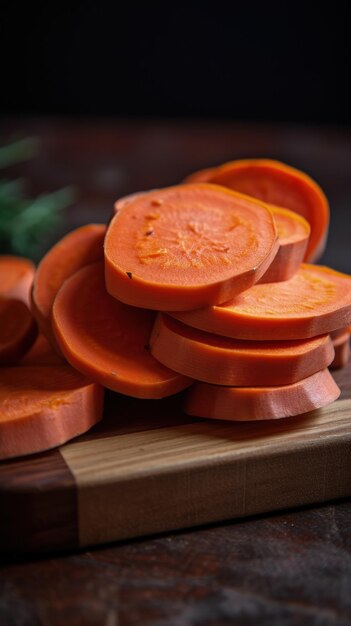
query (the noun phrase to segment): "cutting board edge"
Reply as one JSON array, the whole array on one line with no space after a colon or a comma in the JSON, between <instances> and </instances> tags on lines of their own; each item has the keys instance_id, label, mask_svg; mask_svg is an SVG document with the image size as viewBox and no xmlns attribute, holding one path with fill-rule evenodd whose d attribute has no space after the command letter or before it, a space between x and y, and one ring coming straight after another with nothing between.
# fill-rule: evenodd
<instances>
[{"instance_id":1,"label":"cutting board edge","mask_svg":"<svg viewBox=\"0 0 351 626\"><path fill-rule=\"evenodd\" d=\"M351 496L351 434L338 440L317 442L313 445L305 445L290 452L287 460L284 450L279 450L269 455L263 453L246 457L227 458L217 465L202 463L186 467L174 468L171 472L155 475L146 473L129 480L118 480L98 486L84 484L77 489L79 546L99 544L232 519Z\"/></svg>"}]
</instances>

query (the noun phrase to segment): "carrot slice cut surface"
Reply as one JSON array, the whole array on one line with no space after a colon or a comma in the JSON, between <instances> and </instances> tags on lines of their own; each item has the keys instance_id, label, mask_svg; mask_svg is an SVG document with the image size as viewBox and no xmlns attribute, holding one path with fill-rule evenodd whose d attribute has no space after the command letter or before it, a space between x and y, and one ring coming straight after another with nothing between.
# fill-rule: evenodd
<instances>
[{"instance_id":1,"label":"carrot slice cut surface","mask_svg":"<svg viewBox=\"0 0 351 626\"><path fill-rule=\"evenodd\" d=\"M196 383L187 393L185 404L185 412L191 415L216 419L246 421L276 419L290 417L311 411L331 403L339 397L340 390L328 370L325 369L291 385L252 388L224 387L202 383Z\"/></svg>"},{"instance_id":2,"label":"carrot slice cut surface","mask_svg":"<svg viewBox=\"0 0 351 626\"><path fill-rule=\"evenodd\" d=\"M11 365L17 362L27 351L33 343L37 335L37 326L33 317L30 311L25 303L19 300L11 299L0 299L0 365Z\"/></svg>"},{"instance_id":3,"label":"carrot slice cut surface","mask_svg":"<svg viewBox=\"0 0 351 626\"><path fill-rule=\"evenodd\" d=\"M310 234L310 225L302 216L293 211L272 205L267 205L273 215L279 240L279 248L277 253L269 267L259 282L277 282L286 280L293 276L303 261L307 246ZM151 192L139 192L124 197L118 200L113 207L116 214L136 199L141 196Z\"/></svg>"},{"instance_id":4,"label":"carrot slice cut surface","mask_svg":"<svg viewBox=\"0 0 351 626\"><path fill-rule=\"evenodd\" d=\"M39 334L36 339L29 351L24 355L19 364L24 366L35 365L57 365L64 364L67 362L61 357L60 357L47 340L42 334Z\"/></svg>"},{"instance_id":5,"label":"carrot slice cut surface","mask_svg":"<svg viewBox=\"0 0 351 626\"><path fill-rule=\"evenodd\" d=\"M32 309L41 331L50 342L55 346L55 339L53 335L51 324L51 310L57 292L66 279L82 267L90 263L103 259L103 243L106 230L105 224L89 224L78 228L68 234L50 249L48 253L44 256L37 269L34 281L32 295Z\"/></svg>"},{"instance_id":6,"label":"carrot slice cut surface","mask_svg":"<svg viewBox=\"0 0 351 626\"><path fill-rule=\"evenodd\" d=\"M246 289L259 280L272 261L279 247L274 221L270 212L264 204L236 193L210 185L183 185L138 195L115 215L108 228L105 240L105 275L107 289L111 295L128 304L159 310L183 310L226 301L234 295Z\"/></svg>"},{"instance_id":7,"label":"carrot slice cut surface","mask_svg":"<svg viewBox=\"0 0 351 626\"><path fill-rule=\"evenodd\" d=\"M86 431L102 418L104 389L93 383L67 365L62 366L47 366L2 368L0 376L0 459L4 459L43 451L62 444L68 440Z\"/></svg>"},{"instance_id":8,"label":"carrot slice cut surface","mask_svg":"<svg viewBox=\"0 0 351 626\"><path fill-rule=\"evenodd\" d=\"M83 268L64 283L56 298L53 309L53 326L59 346L69 362L81 372L110 389L139 398L159 398L174 394L193 382L158 363L150 353L149 340L155 317L154 312L125 305L109 295L105 289L103 263L95 263Z\"/></svg>"},{"instance_id":9,"label":"carrot slice cut surface","mask_svg":"<svg viewBox=\"0 0 351 626\"><path fill-rule=\"evenodd\" d=\"M193 329L161 313L157 319L150 341L152 354L163 364L191 378L214 384L233 386L252 386L289 384L306 377L329 365L334 358L334 350L329 334L307 340L278 342L244 341L222 337Z\"/></svg>"},{"instance_id":10,"label":"carrot slice cut surface","mask_svg":"<svg viewBox=\"0 0 351 626\"><path fill-rule=\"evenodd\" d=\"M113 209L114 213L117 213L129 204L140 196L157 191L159 190L157 189L153 189L151 190L136 192L128 195L118 199L115 203Z\"/></svg>"},{"instance_id":11,"label":"carrot slice cut surface","mask_svg":"<svg viewBox=\"0 0 351 626\"><path fill-rule=\"evenodd\" d=\"M326 267L303 264L289 281L256 285L239 295L223 306L214 306L193 311L172 313L173 316L187 324L206 331L235 338L263 340L273 339L278 340L301 339L320 335L350 324L351 318L351 277Z\"/></svg>"},{"instance_id":12,"label":"carrot slice cut surface","mask_svg":"<svg viewBox=\"0 0 351 626\"><path fill-rule=\"evenodd\" d=\"M18 299L28 304L30 299L30 294L35 272L35 265L28 259L20 257L8 255L0 256L0 296L3 297Z\"/></svg>"},{"instance_id":13,"label":"carrot slice cut surface","mask_svg":"<svg viewBox=\"0 0 351 626\"><path fill-rule=\"evenodd\" d=\"M268 159L248 159L230 162L218 167L200 171L187 177L186 182L192 183L206 181L227 187L257 198L271 204L290 209L302 215L311 224L311 234L304 260L314 261L321 255L325 247L327 237L329 221L329 205L324 193L317 183L304 173L294 168L280 162Z\"/></svg>"},{"instance_id":14,"label":"carrot slice cut surface","mask_svg":"<svg viewBox=\"0 0 351 626\"><path fill-rule=\"evenodd\" d=\"M335 354L334 358L330 366L331 369L340 369L344 367L348 363L350 356L351 349L350 348L350 333L347 331L334 338L332 336L333 347L334 345Z\"/></svg>"},{"instance_id":15,"label":"carrot slice cut surface","mask_svg":"<svg viewBox=\"0 0 351 626\"><path fill-rule=\"evenodd\" d=\"M276 282L287 280L293 276L299 268L303 260L307 246L310 234L310 227L307 221L295 212L270 205L270 208L273 214L277 230L279 242L279 249L277 254L268 269L260 280L259 283Z\"/></svg>"}]
</instances>

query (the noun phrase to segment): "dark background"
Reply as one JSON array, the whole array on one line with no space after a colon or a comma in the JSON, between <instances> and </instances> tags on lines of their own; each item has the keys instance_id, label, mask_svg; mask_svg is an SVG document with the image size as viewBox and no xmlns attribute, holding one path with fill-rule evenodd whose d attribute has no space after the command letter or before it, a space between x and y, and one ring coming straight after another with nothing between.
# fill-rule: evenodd
<instances>
[{"instance_id":1,"label":"dark background","mask_svg":"<svg viewBox=\"0 0 351 626\"><path fill-rule=\"evenodd\" d=\"M228 8L224 3L190 2L186 3L152 2L122 4L115 2L27 2L25 6L13 0L2 2L0 22L1 72L1 114L94 115L151 117L197 117L327 124L351 124L351 111L349 89L350 47L347 16L340 8L321 2L314 12L298 3L281 3L280 9L271 5L232 2Z\"/></svg>"}]
</instances>

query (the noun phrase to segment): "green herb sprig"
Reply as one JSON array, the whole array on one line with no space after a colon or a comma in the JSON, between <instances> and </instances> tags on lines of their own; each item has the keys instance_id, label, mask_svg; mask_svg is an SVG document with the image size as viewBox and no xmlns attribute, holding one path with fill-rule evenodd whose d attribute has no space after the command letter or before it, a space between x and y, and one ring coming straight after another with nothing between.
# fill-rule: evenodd
<instances>
[{"instance_id":1,"label":"green herb sprig","mask_svg":"<svg viewBox=\"0 0 351 626\"><path fill-rule=\"evenodd\" d=\"M29 257L36 261L42 250L43 241L59 224L61 217L61 211L69 205L74 198L74 191L71 186L51 193L41 195L33 199L25 198L23 179L10 180L2 179L0 183L0 254L7 254L12 253ZM0 168L4 168L32 157L38 152L39 142L33 138L27 138L10 144L6 146L0 147Z\"/></svg>"}]
</instances>

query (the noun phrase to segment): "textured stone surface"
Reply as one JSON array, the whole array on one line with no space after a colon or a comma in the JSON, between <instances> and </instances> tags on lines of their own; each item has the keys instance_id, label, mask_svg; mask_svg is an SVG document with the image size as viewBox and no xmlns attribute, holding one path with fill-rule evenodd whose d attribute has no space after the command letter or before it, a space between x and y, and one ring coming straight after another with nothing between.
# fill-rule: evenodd
<instances>
[{"instance_id":1,"label":"textured stone surface","mask_svg":"<svg viewBox=\"0 0 351 626\"><path fill-rule=\"evenodd\" d=\"M7 564L1 569L0 623L13 626L42 624L75 626L79 624L112 626L137 624L166 626L208 626L232 624L296 624L326 626L351 624L351 540L349 531L351 520L351 506L348 502L254 519L97 549L69 555Z\"/></svg>"}]
</instances>

